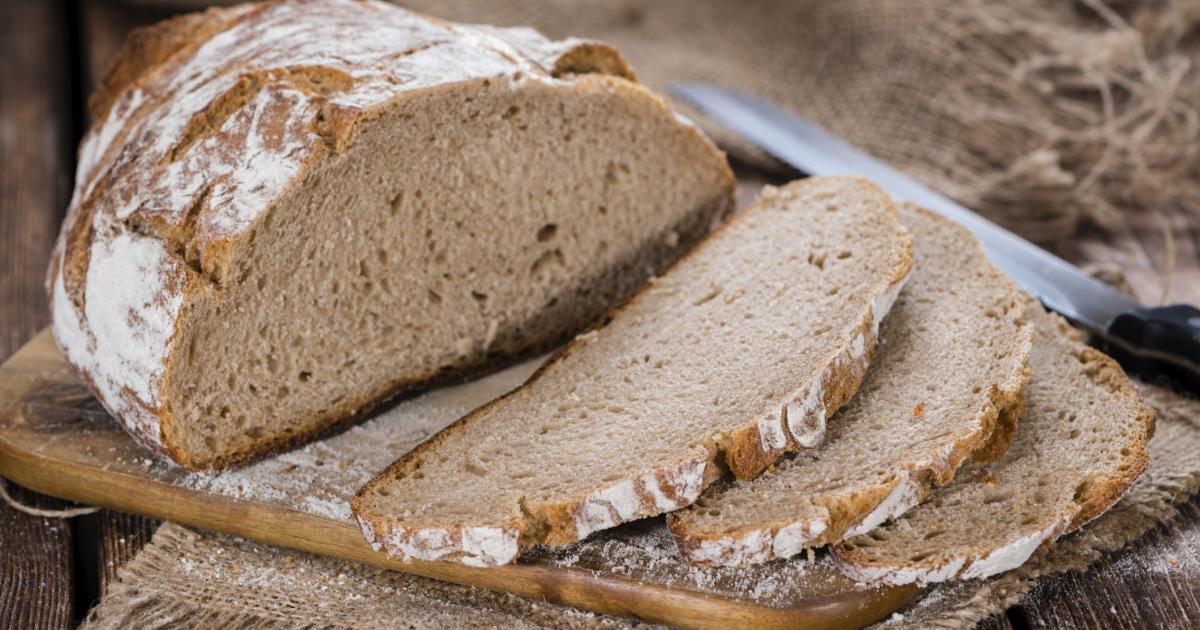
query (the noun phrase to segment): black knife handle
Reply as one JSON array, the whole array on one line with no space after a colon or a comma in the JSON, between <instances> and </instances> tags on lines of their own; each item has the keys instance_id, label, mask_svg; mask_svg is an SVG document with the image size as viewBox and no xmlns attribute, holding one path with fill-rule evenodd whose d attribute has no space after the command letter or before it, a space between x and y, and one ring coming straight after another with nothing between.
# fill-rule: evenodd
<instances>
[{"instance_id":1,"label":"black knife handle","mask_svg":"<svg viewBox=\"0 0 1200 630\"><path fill-rule=\"evenodd\" d=\"M1192 392L1200 394L1200 309L1183 304L1151 308L1135 308L1116 317L1110 325L1103 349L1130 372L1146 377L1166 376Z\"/></svg>"}]
</instances>

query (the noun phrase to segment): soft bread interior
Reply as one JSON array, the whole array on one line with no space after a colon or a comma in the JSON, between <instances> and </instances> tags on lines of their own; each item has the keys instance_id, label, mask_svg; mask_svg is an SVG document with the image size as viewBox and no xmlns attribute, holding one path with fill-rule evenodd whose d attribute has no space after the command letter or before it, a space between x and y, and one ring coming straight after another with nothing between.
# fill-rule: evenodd
<instances>
[{"instance_id":1,"label":"soft bread interior","mask_svg":"<svg viewBox=\"0 0 1200 630\"><path fill-rule=\"evenodd\" d=\"M823 447L782 460L756 480L717 484L691 507L672 514L670 525L691 560L727 564L762 562L840 540L849 530L872 527L914 505L933 483L946 483L969 454L990 439L1002 411L1021 406L1020 394L1030 375L1027 365L1032 343L1032 325L1025 321L1024 297L988 260L982 248L966 230L930 212L907 206L901 208L901 220L914 236L915 270L881 328L878 355L858 392L842 411L832 418Z\"/></svg>"},{"instance_id":2,"label":"soft bread interior","mask_svg":"<svg viewBox=\"0 0 1200 630\"><path fill-rule=\"evenodd\" d=\"M718 473L717 461L732 465L730 453L770 447L769 436L761 436L754 428L768 425L796 398L815 390L820 423L854 392L873 343L872 323L887 313L880 296L897 290L912 263L908 236L899 226L889 198L880 189L854 178L822 178L798 182L761 198L662 277L656 279L604 327L580 337L521 388L457 422L403 458L359 492L354 505L356 516L391 552L430 558L451 554L450 543L431 545L429 541L451 540L461 528L467 555L476 552L470 540L485 531L520 532L520 544L562 544L626 520L656 514L688 504ZM504 553L488 551L468 562L508 562L515 548ZM781 446L759 458L754 475L785 450Z\"/></svg>"},{"instance_id":3,"label":"soft bread interior","mask_svg":"<svg viewBox=\"0 0 1200 630\"><path fill-rule=\"evenodd\" d=\"M536 80L480 80L431 90L395 102L362 126L344 154L317 168L285 196L233 257L223 282L211 284L185 313L168 391L169 420L163 430L182 447L189 467L206 467L307 436L393 392L475 369L493 360L548 346L591 323L705 234L729 208L731 184L727 168L708 142L641 87L606 76L577 77L570 91Z\"/></svg>"}]
</instances>

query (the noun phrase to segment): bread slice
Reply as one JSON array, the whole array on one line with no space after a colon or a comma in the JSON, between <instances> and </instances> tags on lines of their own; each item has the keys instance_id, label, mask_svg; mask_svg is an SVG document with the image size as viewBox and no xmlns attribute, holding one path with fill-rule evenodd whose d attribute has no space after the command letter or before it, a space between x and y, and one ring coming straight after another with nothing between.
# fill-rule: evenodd
<instances>
[{"instance_id":1,"label":"bread slice","mask_svg":"<svg viewBox=\"0 0 1200 630\"><path fill-rule=\"evenodd\" d=\"M780 461L755 480L714 484L693 506L668 515L668 523L684 556L693 562L730 565L757 563L790 556L872 528L914 506L933 484L947 483L961 463L993 434L1000 417L1013 418L1022 405L1021 392L1030 375L1028 364L1033 332L1024 318L1023 294L987 260L981 245L964 228L927 211L907 205L900 210L901 221L913 235L915 262L911 277L881 329L879 353L856 396L833 418L823 447Z\"/></svg>"},{"instance_id":2,"label":"bread slice","mask_svg":"<svg viewBox=\"0 0 1200 630\"><path fill-rule=\"evenodd\" d=\"M1021 566L1035 550L1093 519L1114 504L1144 470L1148 462L1147 443L1154 430L1154 411L1145 405L1119 366L1105 355L1083 344L1077 332L1032 301L1029 307L1037 331L1031 363L1035 373L1026 390L1028 405L1009 450L996 463L965 468L954 482L935 491L927 501L891 523L837 545L833 550L844 572L856 579L896 584L986 577Z\"/></svg>"},{"instance_id":3,"label":"bread slice","mask_svg":"<svg viewBox=\"0 0 1200 630\"><path fill-rule=\"evenodd\" d=\"M500 361L559 344L597 320L700 239L733 207L733 179L723 156L700 132L639 84L620 54L603 43L582 40L548 41L533 31L457 25L421 16L386 3L318 0L244 5L177 18L134 35L93 101L96 124L82 143L76 190L49 272L55 335L64 353L115 417L141 442L190 469L221 467L313 438L397 392L463 377Z\"/></svg>"},{"instance_id":4,"label":"bread slice","mask_svg":"<svg viewBox=\"0 0 1200 630\"><path fill-rule=\"evenodd\" d=\"M615 313L607 325L576 338L522 387L463 418L405 456L359 491L352 506L368 541L394 555L489 565L510 562L522 547L539 543L561 545L626 521L663 513L690 504L727 464L738 477L753 477L783 452L820 443L826 419L856 391L873 352L878 323L890 307L911 266L910 242L886 193L858 178L824 178L796 182L764 196Z\"/></svg>"}]
</instances>

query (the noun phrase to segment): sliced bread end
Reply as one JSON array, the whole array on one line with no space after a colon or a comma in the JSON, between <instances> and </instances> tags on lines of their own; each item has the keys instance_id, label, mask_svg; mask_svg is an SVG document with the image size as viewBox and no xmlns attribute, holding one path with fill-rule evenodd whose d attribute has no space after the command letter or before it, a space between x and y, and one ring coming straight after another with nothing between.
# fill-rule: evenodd
<instances>
[{"instance_id":1,"label":"sliced bread end","mask_svg":"<svg viewBox=\"0 0 1200 630\"><path fill-rule=\"evenodd\" d=\"M985 578L1020 566L1038 549L1103 513L1123 495L1148 465L1147 444L1154 427L1154 411L1145 404L1119 366L1107 356L1083 344L1079 335L1062 320L1031 301L1037 333L1032 364L1036 373L1026 389L1028 408L1007 452L993 463L975 466L959 474L960 479L934 492L928 501L892 523L834 546L834 555L844 572L857 580L895 584L936 582L954 579Z\"/></svg>"}]
</instances>

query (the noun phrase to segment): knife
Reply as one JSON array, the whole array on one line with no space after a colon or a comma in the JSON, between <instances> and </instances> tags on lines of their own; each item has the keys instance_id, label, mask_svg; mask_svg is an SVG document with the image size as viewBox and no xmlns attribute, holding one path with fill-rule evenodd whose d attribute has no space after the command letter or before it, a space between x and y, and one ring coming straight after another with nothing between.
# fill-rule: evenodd
<instances>
[{"instance_id":1,"label":"knife","mask_svg":"<svg viewBox=\"0 0 1200 630\"><path fill-rule=\"evenodd\" d=\"M923 206L963 225L981 241L991 261L1049 308L1093 334L1101 348L1118 360L1128 370L1148 377L1165 376L1196 393L1200 393L1200 309L1184 304L1151 308L1089 276L1071 264L991 222L954 201L787 110L753 96L707 84L676 84L671 85L672 93L807 175L859 175L870 179L897 198Z\"/></svg>"}]
</instances>

